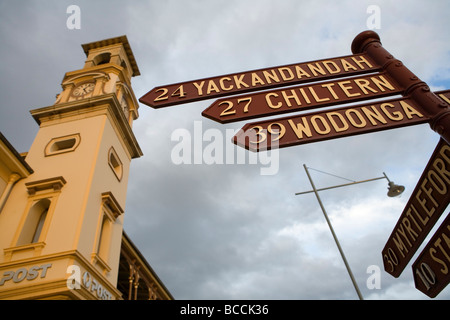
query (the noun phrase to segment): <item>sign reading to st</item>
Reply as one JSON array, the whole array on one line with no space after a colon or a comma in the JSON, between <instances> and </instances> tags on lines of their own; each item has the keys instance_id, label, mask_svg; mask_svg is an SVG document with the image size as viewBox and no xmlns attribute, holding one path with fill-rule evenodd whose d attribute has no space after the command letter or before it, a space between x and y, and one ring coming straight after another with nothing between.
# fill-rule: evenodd
<instances>
[{"instance_id":1,"label":"sign reading to st","mask_svg":"<svg viewBox=\"0 0 450 320\"><path fill-rule=\"evenodd\" d=\"M154 108L160 108L197 101L266 89L270 89L282 86L293 85L315 81L344 77L378 71L382 69L370 59L363 54L353 55L275 67L256 70L184 82L157 87L151 90L139 99L140 102L145 104Z\"/></svg>"},{"instance_id":2,"label":"sign reading to st","mask_svg":"<svg viewBox=\"0 0 450 320\"><path fill-rule=\"evenodd\" d=\"M432 298L436 297L448 284L450 280L450 212L446 218L412 266L414 280L416 288Z\"/></svg>"},{"instance_id":3,"label":"sign reading to st","mask_svg":"<svg viewBox=\"0 0 450 320\"><path fill-rule=\"evenodd\" d=\"M386 272L395 277L400 275L437 221L450 202L450 147L442 138L438 144L416 186L382 252L383 261Z\"/></svg>"}]
</instances>

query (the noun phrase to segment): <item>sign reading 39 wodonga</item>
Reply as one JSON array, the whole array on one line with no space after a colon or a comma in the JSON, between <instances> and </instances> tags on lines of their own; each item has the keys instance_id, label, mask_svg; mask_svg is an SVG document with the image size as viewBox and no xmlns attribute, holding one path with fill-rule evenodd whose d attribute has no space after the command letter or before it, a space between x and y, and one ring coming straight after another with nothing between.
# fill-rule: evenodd
<instances>
[{"instance_id":1,"label":"sign reading 39 wodonga","mask_svg":"<svg viewBox=\"0 0 450 320\"><path fill-rule=\"evenodd\" d=\"M251 151L262 151L270 149L274 146L278 148L287 147L360 134L385 130L424 123L430 120L422 114L416 104L410 99L401 98L370 104L366 104L299 115L246 124L233 138L234 143Z\"/></svg>"}]
</instances>

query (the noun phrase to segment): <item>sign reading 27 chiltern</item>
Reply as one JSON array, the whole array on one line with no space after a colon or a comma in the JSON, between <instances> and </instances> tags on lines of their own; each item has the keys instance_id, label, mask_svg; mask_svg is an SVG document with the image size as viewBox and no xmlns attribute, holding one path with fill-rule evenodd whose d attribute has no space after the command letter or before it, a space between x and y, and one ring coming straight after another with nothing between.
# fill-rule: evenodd
<instances>
[{"instance_id":1,"label":"sign reading 27 chiltern","mask_svg":"<svg viewBox=\"0 0 450 320\"><path fill-rule=\"evenodd\" d=\"M396 84L385 72L380 74L349 78L338 81L319 82L321 83L298 86L252 94L244 95L217 100L209 107L202 112L203 116L222 123L226 123L254 118L304 110L322 107L331 106L368 99L390 96L401 93L404 90Z\"/></svg>"},{"instance_id":2,"label":"sign reading 27 chiltern","mask_svg":"<svg viewBox=\"0 0 450 320\"><path fill-rule=\"evenodd\" d=\"M377 65L370 58L364 54L356 54L347 56L301 63L237 73L156 87L147 93L139 99L140 102L154 108L160 108L197 101L266 89L270 89L289 85L293 85L334 78L339 78L380 71L381 67Z\"/></svg>"}]
</instances>

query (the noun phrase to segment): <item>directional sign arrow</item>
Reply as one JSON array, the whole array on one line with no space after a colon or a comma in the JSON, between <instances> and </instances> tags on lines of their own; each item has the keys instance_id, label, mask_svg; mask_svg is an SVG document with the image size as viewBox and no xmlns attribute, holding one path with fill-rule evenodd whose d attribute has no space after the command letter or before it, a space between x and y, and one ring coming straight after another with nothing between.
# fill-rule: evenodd
<instances>
[{"instance_id":1,"label":"directional sign arrow","mask_svg":"<svg viewBox=\"0 0 450 320\"><path fill-rule=\"evenodd\" d=\"M449 270L450 264L450 214L448 214L446 218L430 240L412 266L414 280L416 288L428 296L432 298L436 297L448 284L450 281L450 274Z\"/></svg>"},{"instance_id":2,"label":"directional sign arrow","mask_svg":"<svg viewBox=\"0 0 450 320\"><path fill-rule=\"evenodd\" d=\"M300 63L262 69L213 77L156 87L144 95L139 100L140 102L154 108L166 107L191 102L250 92L316 81L358 75L366 73L380 71L381 67L377 65L369 58L364 53L346 56L333 58Z\"/></svg>"},{"instance_id":3,"label":"directional sign arrow","mask_svg":"<svg viewBox=\"0 0 450 320\"><path fill-rule=\"evenodd\" d=\"M373 98L390 96L401 93L404 90L396 84L387 74L381 73L379 74L371 75L334 81L324 82L303 86L299 86L247 95L240 96L217 100L210 107L203 111L202 115L206 117L221 123L225 123L279 114L306 110L321 107L337 105L349 102L355 102Z\"/></svg>"},{"instance_id":4,"label":"directional sign arrow","mask_svg":"<svg viewBox=\"0 0 450 320\"><path fill-rule=\"evenodd\" d=\"M383 261L386 272L395 277L400 275L424 240L450 202L450 146L441 138L417 184L382 252Z\"/></svg>"},{"instance_id":5,"label":"directional sign arrow","mask_svg":"<svg viewBox=\"0 0 450 320\"><path fill-rule=\"evenodd\" d=\"M233 138L234 143L252 151L261 151L276 148L280 148L361 134L429 122L429 118L419 112L416 104L410 98L398 98L370 104L365 104L336 109L326 110L318 112L246 124Z\"/></svg>"}]
</instances>

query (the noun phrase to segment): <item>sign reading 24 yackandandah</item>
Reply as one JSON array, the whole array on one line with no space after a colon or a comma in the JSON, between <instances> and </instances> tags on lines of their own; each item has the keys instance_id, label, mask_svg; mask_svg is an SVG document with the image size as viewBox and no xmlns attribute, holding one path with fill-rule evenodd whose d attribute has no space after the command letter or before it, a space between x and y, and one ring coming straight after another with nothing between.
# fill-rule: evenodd
<instances>
[{"instance_id":1,"label":"sign reading 24 yackandandah","mask_svg":"<svg viewBox=\"0 0 450 320\"><path fill-rule=\"evenodd\" d=\"M208 99L261 90L316 81L362 74L380 70L380 67L374 63L371 59L363 54L328 59L301 63L231 74L161 86L155 87L139 99L140 102L145 104L154 108L160 108Z\"/></svg>"}]
</instances>

